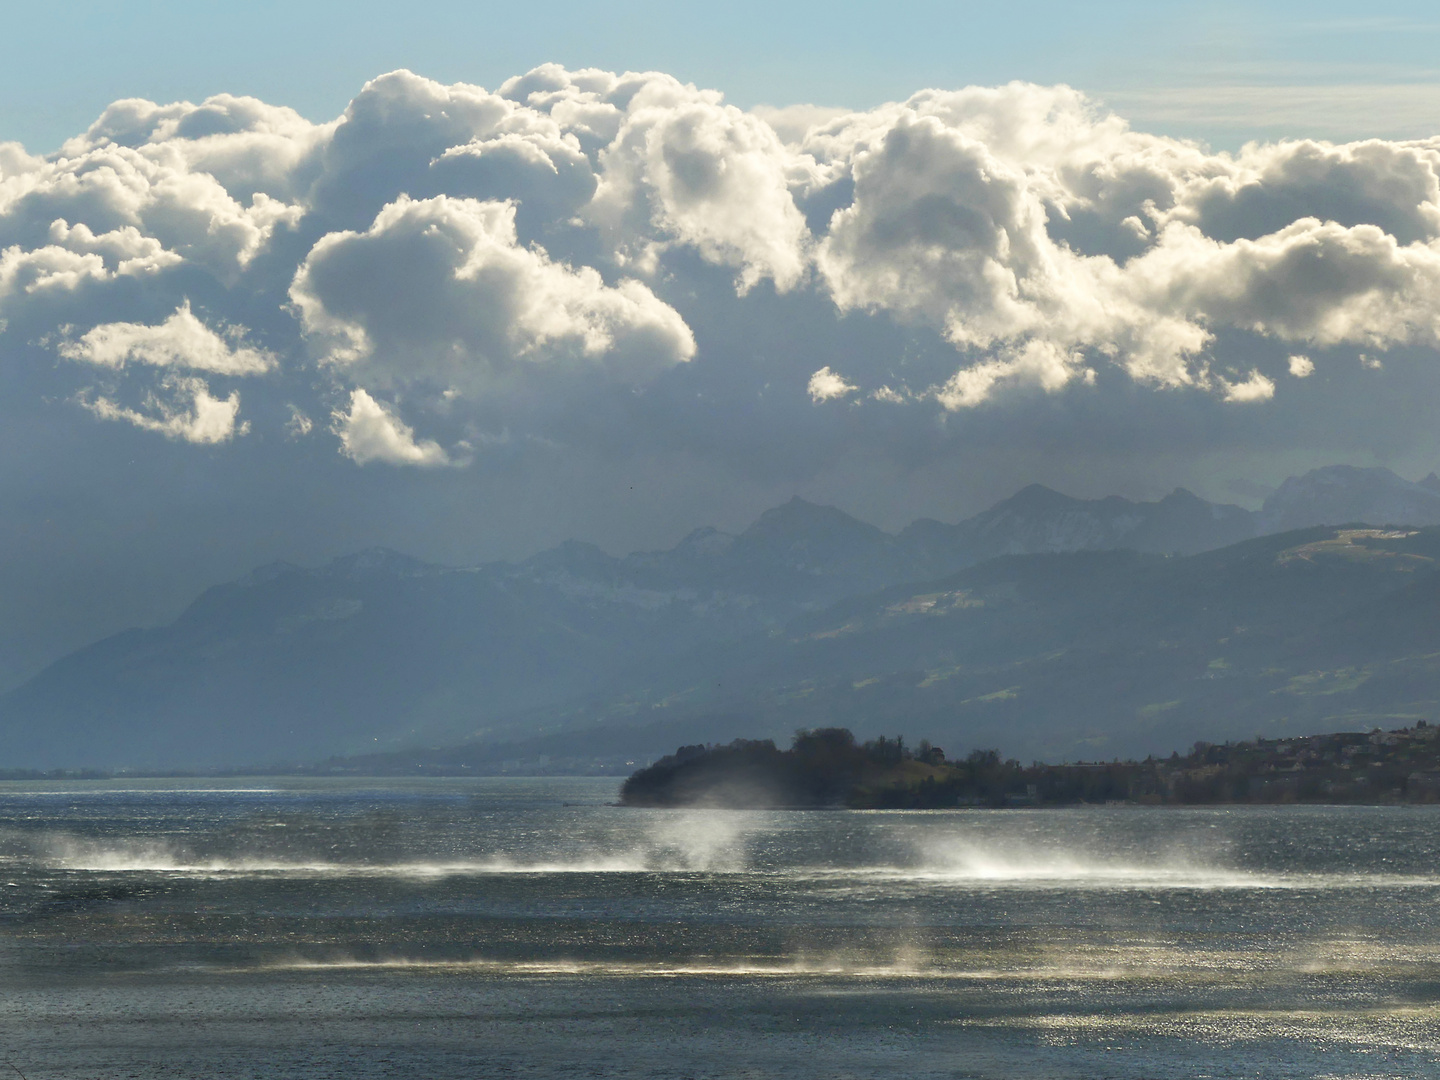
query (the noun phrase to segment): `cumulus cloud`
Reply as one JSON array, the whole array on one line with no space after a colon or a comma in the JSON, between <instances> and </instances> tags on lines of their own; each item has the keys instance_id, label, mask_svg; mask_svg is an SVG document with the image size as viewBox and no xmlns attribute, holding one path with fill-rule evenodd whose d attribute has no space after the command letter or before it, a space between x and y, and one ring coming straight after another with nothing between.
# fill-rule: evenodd
<instances>
[{"instance_id":1,"label":"cumulus cloud","mask_svg":"<svg viewBox=\"0 0 1440 1080\"><path fill-rule=\"evenodd\" d=\"M331 233L319 241L300 268L290 292L307 333L328 365L367 377L481 394L528 363L598 366L618 379L639 382L694 355L695 339L681 316L644 285L630 278L608 287L596 269L553 262L540 247L522 247L517 241L513 203L446 197L418 201L403 196L383 209L367 231Z\"/></svg>"},{"instance_id":2,"label":"cumulus cloud","mask_svg":"<svg viewBox=\"0 0 1440 1080\"><path fill-rule=\"evenodd\" d=\"M978 405L990 398L998 387L1006 384L1035 386L1047 391L1057 390L1079 376L1090 382L1091 372L1081 368L1078 355L1066 352L1045 341L1031 340L1021 348L1007 351L1000 356L961 369L941 386L932 389L932 396L948 411L953 412Z\"/></svg>"},{"instance_id":3,"label":"cumulus cloud","mask_svg":"<svg viewBox=\"0 0 1440 1080\"><path fill-rule=\"evenodd\" d=\"M275 367L277 360L271 352L244 344L245 327L225 327L223 333L213 330L194 315L187 300L168 318L158 325L118 322L98 325L74 340L63 341L56 350L64 358L116 369L131 361L157 367L180 367L233 376L261 374Z\"/></svg>"},{"instance_id":4,"label":"cumulus cloud","mask_svg":"<svg viewBox=\"0 0 1440 1080\"><path fill-rule=\"evenodd\" d=\"M17 244L0 251L0 308L15 306L13 301L37 294L73 292L87 282L103 282L117 278L152 275L184 261L180 255L169 251L155 238L145 236L132 226L121 227L98 235L83 223L71 226L62 219L50 223L45 243L28 250Z\"/></svg>"},{"instance_id":5,"label":"cumulus cloud","mask_svg":"<svg viewBox=\"0 0 1440 1080\"><path fill-rule=\"evenodd\" d=\"M334 429L341 442L341 452L361 466L374 461L386 464L425 467L452 465L450 455L434 440L416 440L413 428L401 421L392 411L372 397L366 390L357 388L351 394L348 410L334 412Z\"/></svg>"},{"instance_id":6,"label":"cumulus cloud","mask_svg":"<svg viewBox=\"0 0 1440 1080\"><path fill-rule=\"evenodd\" d=\"M914 395L901 391L889 386L884 385L871 392L870 399L891 404L901 404L912 399Z\"/></svg>"},{"instance_id":7,"label":"cumulus cloud","mask_svg":"<svg viewBox=\"0 0 1440 1080\"><path fill-rule=\"evenodd\" d=\"M1205 386L1206 353L1218 329L1238 329L1288 342L1375 347L1437 342L1437 149L1429 144L1365 144L1343 148L1310 142L1248 146L1238 157L1206 154L1190 144L1135 133L1070 90L1015 85L991 91L925 92L904 103L813 128L802 145L853 185L853 200L835 211L816 253L816 265L840 308L881 311L933 326L958 347L1004 351L1036 339L1057 350L1083 349L1113 361L1139 380L1170 386ZM1004 362L997 357L956 376L968 402Z\"/></svg>"},{"instance_id":8,"label":"cumulus cloud","mask_svg":"<svg viewBox=\"0 0 1440 1080\"><path fill-rule=\"evenodd\" d=\"M1257 370L1251 370L1245 378L1235 381L1219 380L1224 392L1224 399L1229 402L1242 403L1251 403L1269 400L1275 394L1275 383Z\"/></svg>"},{"instance_id":9,"label":"cumulus cloud","mask_svg":"<svg viewBox=\"0 0 1440 1080\"><path fill-rule=\"evenodd\" d=\"M1434 301L1440 281L1440 249L1421 244L1403 245L1374 225L1343 226L1306 217L1264 237L1226 243L1204 236L1197 228L1175 224L1168 225L1157 248L1131 263L1135 270L1128 291L1142 301L1142 311L1172 309L1194 325L1222 325L1289 342L1304 342L1322 346L1355 345L1382 348L1408 343L1440 344L1440 309Z\"/></svg>"},{"instance_id":10,"label":"cumulus cloud","mask_svg":"<svg viewBox=\"0 0 1440 1080\"><path fill-rule=\"evenodd\" d=\"M289 416L285 428L287 435L292 438L298 439L309 435L314 427L314 420L294 403L287 403L287 409Z\"/></svg>"},{"instance_id":11,"label":"cumulus cloud","mask_svg":"<svg viewBox=\"0 0 1440 1080\"><path fill-rule=\"evenodd\" d=\"M237 391L222 399L213 396L204 380L198 377L170 376L162 380L159 388L146 394L143 409L127 407L106 396L89 394L80 396L81 405L101 419L126 422L144 430L155 432L168 438L196 444L224 443L249 431L248 424L236 424L241 400Z\"/></svg>"},{"instance_id":12,"label":"cumulus cloud","mask_svg":"<svg viewBox=\"0 0 1440 1080\"><path fill-rule=\"evenodd\" d=\"M819 403L846 397L856 391L859 387L846 381L843 376L835 372L827 365L815 371L808 380L807 391L813 403Z\"/></svg>"},{"instance_id":13,"label":"cumulus cloud","mask_svg":"<svg viewBox=\"0 0 1440 1080\"><path fill-rule=\"evenodd\" d=\"M802 142L814 128L848 114L850 110L807 104L780 107L761 105L749 110L766 123L785 144L793 146Z\"/></svg>"},{"instance_id":14,"label":"cumulus cloud","mask_svg":"<svg viewBox=\"0 0 1440 1080\"><path fill-rule=\"evenodd\" d=\"M990 153L987 147L931 117L900 116L872 145L857 149L852 169L855 201L831 217L828 234L817 253L818 266L840 308L891 310L925 319L939 327L957 345L987 346L998 340L1023 336L1043 318L1028 279L1047 273L1043 207L1027 196L1024 178Z\"/></svg>"},{"instance_id":15,"label":"cumulus cloud","mask_svg":"<svg viewBox=\"0 0 1440 1080\"><path fill-rule=\"evenodd\" d=\"M186 160L184 138L130 147L106 138L67 146L75 155L47 160L38 168L22 172L0 187L0 240L11 240L23 250L46 233L61 232L52 245L66 251L82 250L94 235L139 235L169 255L168 262L186 261L206 268L224 281L232 281L267 244L277 227L296 224L304 210L256 189L243 203L211 173ZM86 228L70 242L63 234L77 223Z\"/></svg>"},{"instance_id":16,"label":"cumulus cloud","mask_svg":"<svg viewBox=\"0 0 1440 1080\"><path fill-rule=\"evenodd\" d=\"M139 407L112 388L82 397L92 413L191 441L225 441L245 425L215 421L239 396L215 397L178 377L182 369L225 378L271 374L246 393L283 395L258 412L294 438L338 399L349 402L332 430L352 460L438 465L470 457L417 438L372 392L400 402L420 428L482 443L485 427L554 441L594 439L652 387L667 440L694 428L682 412L760 398L773 377L803 404L848 399L859 417L905 409L952 413L1003 402L1013 388L1054 395L1123 380L1240 405L1283 395L1272 379L1225 350L1241 338L1283 346L1294 378L1311 374L1310 349L1347 351L1372 368L1394 347L1440 348L1440 140L1254 143L1231 155L1139 131L1072 88L1026 85L927 91L867 111L734 109L720 94L656 72L619 73L545 65L490 89L395 71L367 82L340 117L318 125L283 107L233 95L169 104L123 99L51 156L0 143L0 332L121 378L168 373ZM814 345L840 320L897 330L884 348L853 356ZM732 325L740 312L764 312L768 328ZM611 411L590 407L603 386ZM758 338L789 335L771 351Z\"/></svg>"},{"instance_id":17,"label":"cumulus cloud","mask_svg":"<svg viewBox=\"0 0 1440 1080\"><path fill-rule=\"evenodd\" d=\"M672 239L695 248L708 261L738 269L737 284L742 292L768 277L781 292L794 287L806 271L808 239L806 223L789 190L788 171L794 157L767 122L756 116L722 104L718 94L699 92L666 78L653 78L635 92L615 140L599 155L602 172L592 214L616 234L620 243L639 252Z\"/></svg>"},{"instance_id":18,"label":"cumulus cloud","mask_svg":"<svg viewBox=\"0 0 1440 1080\"><path fill-rule=\"evenodd\" d=\"M220 93L198 104L182 102L161 105L142 99L125 99L111 104L84 134L67 141L53 160L54 178L98 164L103 169L107 158L87 159L87 155L117 147L134 151L142 158L157 161L176 175L196 174L212 178L234 199L250 203L258 193L266 196L262 204L277 201L297 206L316 175L317 156L333 137L335 124L314 125L292 109L241 96ZM37 160L32 171L36 190L45 188L46 166Z\"/></svg>"}]
</instances>

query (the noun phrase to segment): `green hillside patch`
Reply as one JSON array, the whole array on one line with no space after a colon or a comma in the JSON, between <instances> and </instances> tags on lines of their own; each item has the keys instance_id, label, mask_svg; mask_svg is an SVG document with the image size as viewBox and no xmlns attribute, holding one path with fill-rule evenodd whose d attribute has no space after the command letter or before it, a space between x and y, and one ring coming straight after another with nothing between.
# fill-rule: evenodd
<instances>
[{"instance_id":1,"label":"green hillside patch","mask_svg":"<svg viewBox=\"0 0 1440 1080\"><path fill-rule=\"evenodd\" d=\"M970 700L981 702L990 702L1010 700L1017 698L1020 689L1019 685L995 691Z\"/></svg>"},{"instance_id":2,"label":"green hillside patch","mask_svg":"<svg viewBox=\"0 0 1440 1080\"><path fill-rule=\"evenodd\" d=\"M1146 720L1151 720L1178 707L1181 703L1180 698L1170 701L1153 703L1143 706L1137 710L1137 716Z\"/></svg>"},{"instance_id":3,"label":"green hillside patch","mask_svg":"<svg viewBox=\"0 0 1440 1080\"><path fill-rule=\"evenodd\" d=\"M1316 671L1291 677L1282 691L1289 693L1308 696L1319 695L1330 695L1354 691L1370 679L1371 673L1366 670L1354 668L1343 668L1332 671Z\"/></svg>"},{"instance_id":4,"label":"green hillside patch","mask_svg":"<svg viewBox=\"0 0 1440 1080\"><path fill-rule=\"evenodd\" d=\"M1332 537L1287 549L1276 558L1281 565L1298 561L1317 562L1327 559L1355 562L1390 562L1395 568L1412 570L1424 566L1434 565L1435 559L1431 556L1411 551L1397 550L1395 542L1407 540L1419 534L1419 530L1339 529Z\"/></svg>"}]
</instances>

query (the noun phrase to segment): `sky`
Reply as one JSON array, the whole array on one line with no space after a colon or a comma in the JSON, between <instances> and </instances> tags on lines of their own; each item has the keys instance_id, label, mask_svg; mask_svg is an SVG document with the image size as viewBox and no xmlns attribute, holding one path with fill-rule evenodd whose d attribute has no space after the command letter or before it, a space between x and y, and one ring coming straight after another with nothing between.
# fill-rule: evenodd
<instances>
[{"instance_id":1,"label":"sky","mask_svg":"<svg viewBox=\"0 0 1440 1080\"><path fill-rule=\"evenodd\" d=\"M1440 17L1418 4L912 4L580 5L380 4L12 4L0 63L0 689L71 649L128 626L168 621L201 589L277 559L307 564L377 544L450 564L519 557L574 537L617 551L668 546L702 524L736 529L796 493L894 529L921 515L955 521L1037 480L1079 496L1156 497L1182 484L1209 498L1253 505L1284 476L1326 463L1385 464L1414 479L1440 466L1440 356Z\"/></svg>"},{"instance_id":2,"label":"sky","mask_svg":"<svg viewBox=\"0 0 1440 1080\"><path fill-rule=\"evenodd\" d=\"M5 62L0 71L0 138L18 139L35 151L51 151L120 97L197 101L216 93L250 94L322 122L336 117L366 79L403 67L440 81L494 85L543 63L622 70L661 70L700 86L717 88L741 108L806 102L860 109L907 97L919 88L1027 81L1070 84L1109 102L1152 131L1206 139L1218 147L1239 146L1246 138L1309 135L1336 138L1428 135L1440 80L1440 17L1433 4L1301 2L1208 3L914 2L899 16L891 3L793 3L747 0L711 5L626 0L604 5L557 0L540 16L526 6L467 2L392 3L252 0L246 2L58 2L6 5Z\"/></svg>"}]
</instances>

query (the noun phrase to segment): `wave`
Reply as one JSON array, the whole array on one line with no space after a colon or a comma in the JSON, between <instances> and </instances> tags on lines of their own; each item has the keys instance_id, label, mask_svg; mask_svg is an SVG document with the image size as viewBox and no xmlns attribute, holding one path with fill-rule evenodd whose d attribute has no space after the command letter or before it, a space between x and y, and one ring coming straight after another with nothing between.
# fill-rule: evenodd
<instances>
[{"instance_id":1,"label":"wave","mask_svg":"<svg viewBox=\"0 0 1440 1080\"><path fill-rule=\"evenodd\" d=\"M493 851L473 856L420 856L395 860L333 857L299 849L279 850L267 844L251 850L204 851L174 841L87 838L64 834L8 838L0 865L70 872L309 877L314 878L379 877L426 879L504 875L544 876L602 874L735 875L841 890L925 889L930 890L1228 890L1440 887L1440 875L1347 872L1288 872L1240 868L1181 849L1167 854L1095 852L993 838L982 841L948 838L897 844L900 860L846 865L815 861L801 852L751 851L755 830L735 821L698 816L662 822L625 847L596 845L532 853Z\"/></svg>"},{"instance_id":2,"label":"wave","mask_svg":"<svg viewBox=\"0 0 1440 1080\"><path fill-rule=\"evenodd\" d=\"M321 957L288 955L258 965L265 970L314 971L449 971L506 976L583 976L628 978L719 977L776 978L929 979L1008 982L1042 979L1114 983L1172 977L1189 985L1245 983L1255 987L1292 982L1297 977L1320 975L1341 976L1427 977L1440 963L1440 951L1433 945L1397 947L1387 942L1358 943L1347 939L1319 938L1287 948L1268 950L1184 948L1165 941L1142 941L1131 944L1026 946L1010 950L934 950L906 945L891 951L832 951L786 955L745 955L634 959L553 957L539 958L368 956L333 954Z\"/></svg>"},{"instance_id":3,"label":"wave","mask_svg":"<svg viewBox=\"0 0 1440 1080\"><path fill-rule=\"evenodd\" d=\"M275 795L288 793L281 788L200 788L188 787L166 788L87 788L77 787L72 789L40 790L3 787L4 782L0 782L0 799L8 798L59 797L74 799L108 796L141 796L145 797L174 795L193 796L226 795Z\"/></svg>"},{"instance_id":4,"label":"wave","mask_svg":"<svg viewBox=\"0 0 1440 1080\"><path fill-rule=\"evenodd\" d=\"M521 961L480 958L452 959L379 958L373 959L343 957L324 959L292 958L260 964L260 970L302 971L371 970L460 971L484 974L524 976L576 976L638 978L716 977L770 978L821 977L847 977L869 979L974 976L978 973L946 972L920 961L874 961L835 959L807 960L761 960L749 959L664 962L562 959Z\"/></svg>"},{"instance_id":5,"label":"wave","mask_svg":"<svg viewBox=\"0 0 1440 1080\"><path fill-rule=\"evenodd\" d=\"M1179 846L1166 855L1127 854L1034 844L1004 836L984 841L945 839L913 843L910 860L892 864L842 867L815 867L800 873L823 879L889 886L904 884L971 890L1185 890L1324 889L1364 887L1440 887L1440 874L1278 871L1242 868Z\"/></svg>"},{"instance_id":6,"label":"wave","mask_svg":"<svg viewBox=\"0 0 1440 1080\"><path fill-rule=\"evenodd\" d=\"M685 829L681 823L671 823L627 850L553 853L529 858L501 852L474 858L416 858L392 861L334 859L301 852L251 851L216 853L198 852L179 843L138 839L101 840L58 834L9 839L23 854L0 856L0 864L21 865L55 870L106 873L150 872L171 874L437 878L457 876L510 875L693 873L739 873L748 869L742 836L733 827Z\"/></svg>"},{"instance_id":7,"label":"wave","mask_svg":"<svg viewBox=\"0 0 1440 1080\"><path fill-rule=\"evenodd\" d=\"M109 847L82 847L37 860L50 869L104 873L150 872L172 874L228 875L282 875L328 877L400 877L433 878L482 875L584 873L651 873L658 869L638 859L624 857L529 863L502 859L480 860L413 860L382 863L321 860L264 856L194 856L159 845L140 844Z\"/></svg>"},{"instance_id":8,"label":"wave","mask_svg":"<svg viewBox=\"0 0 1440 1080\"><path fill-rule=\"evenodd\" d=\"M76 853L39 861L45 868L62 871L101 873L151 873L195 876L440 879L458 877L596 875L735 875L852 890L894 889L908 886L945 890L1113 891L1318 890L1386 888L1440 888L1440 876L1350 873L1267 874L1202 868L1109 865L1105 866L1031 864L1012 867L988 867L980 874L962 870L904 867L808 867L761 869L702 869L683 863L669 863L641 855L533 861L500 858L480 860L417 860L376 863L256 857L196 857L143 846Z\"/></svg>"},{"instance_id":9,"label":"wave","mask_svg":"<svg viewBox=\"0 0 1440 1080\"><path fill-rule=\"evenodd\" d=\"M1440 888L1440 875L1371 874L1360 872L1334 873L1266 873L1196 868L1157 868L1141 866L1110 866L1078 869L1064 873L1052 869L1026 868L1012 874L994 873L971 875L955 872L895 867L831 870L820 868L796 874L821 879L851 879L859 883L898 885L908 883L977 890L1123 890L1148 891L1279 890L1319 890L1385 888Z\"/></svg>"}]
</instances>

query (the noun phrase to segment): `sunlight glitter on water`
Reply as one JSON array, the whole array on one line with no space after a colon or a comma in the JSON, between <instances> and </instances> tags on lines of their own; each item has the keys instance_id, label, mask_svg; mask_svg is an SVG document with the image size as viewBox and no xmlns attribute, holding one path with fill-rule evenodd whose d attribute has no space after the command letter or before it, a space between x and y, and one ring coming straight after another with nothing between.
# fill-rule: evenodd
<instances>
[{"instance_id":1,"label":"sunlight glitter on water","mask_svg":"<svg viewBox=\"0 0 1440 1080\"><path fill-rule=\"evenodd\" d=\"M484 1074L447 1047L479 1045L517 1075L670 1076L679 1062L703 1077L983 1077L987 1080L1392 1077L1440 1076L1440 1049L1430 1035L1440 995L1440 810L1359 808L871 813L629 811L609 806L614 786L591 781L298 783L287 781L196 793L170 782L161 791L55 798L59 785L0 798L0 1038L30 1080L87 1080L95 1075L377 1079L397 1074L447 1078ZM378 1057L351 1052L358 1045L391 1047Z\"/></svg>"},{"instance_id":2,"label":"sunlight glitter on water","mask_svg":"<svg viewBox=\"0 0 1440 1080\"><path fill-rule=\"evenodd\" d=\"M666 874L686 875L699 873L816 881L841 888L848 883L862 889L901 886L966 888L1183 890L1425 888L1440 887L1440 875L1380 873L1266 873L1199 864L1177 858L1145 864L1011 847L949 844L940 854L933 849L920 852L916 863L903 865L757 866L748 858L738 831L730 831L722 844L705 837L682 847L666 836L648 838L627 851L594 851L566 859L531 859L505 855L468 859L414 859L392 862L350 862L267 853L195 854L178 843L131 838L97 841L64 834L37 833L27 839L25 853L0 855L0 866L23 866L72 871L250 876L443 878L500 875Z\"/></svg>"}]
</instances>

